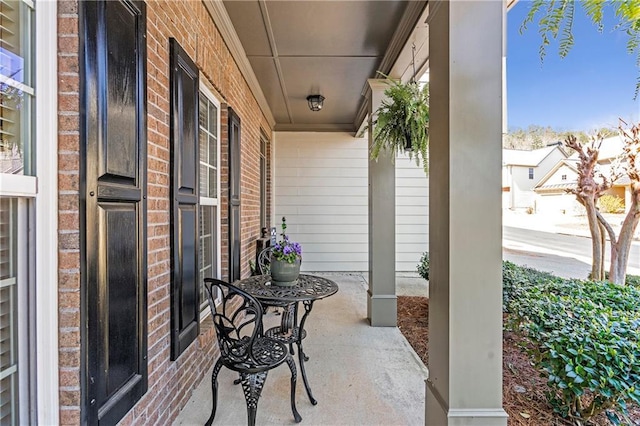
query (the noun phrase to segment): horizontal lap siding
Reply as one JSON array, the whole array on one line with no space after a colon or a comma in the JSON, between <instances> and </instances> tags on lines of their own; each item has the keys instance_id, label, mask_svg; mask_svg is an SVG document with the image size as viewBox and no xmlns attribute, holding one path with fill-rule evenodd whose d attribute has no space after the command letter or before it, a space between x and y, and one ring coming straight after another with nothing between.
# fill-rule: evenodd
<instances>
[{"instance_id":1,"label":"horizontal lap siding","mask_svg":"<svg viewBox=\"0 0 640 426\"><path fill-rule=\"evenodd\" d=\"M368 180L367 139L355 138L347 133L317 133L294 132L290 133L275 133L275 169L274 176L275 192L275 224L281 233L280 222L283 215L287 218L287 232L293 240L301 243L303 247L302 271L363 271L368 269L368 198L367 194Z\"/></svg>"},{"instance_id":2,"label":"horizontal lap siding","mask_svg":"<svg viewBox=\"0 0 640 426\"><path fill-rule=\"evenodd\" d=\"M368 159L366 138L355 138L346 133L280 133L275 136L274 190L275 202L275 225L279 227L281 216L286 216L288 225L287 232L292 239L303 244L303 271L368 271ZM422 168L407 158L398 158L396 164L396 271L414 271L422 253L428 249L428 181Z\"/></svg>"},{"instance_id":3,"label":"horizontal lap siding","mask_svg":"<svg viewBox=\"0 0 640 426\"><path fill-rule=\"evenodd\" d=\"M396 271L416 271L416 267L423 252L428 251L428 239L429 181L426 177L422 166L417 166L415 162L407 157L399 157L396 162Z\"/></svg>"}]
</instances>

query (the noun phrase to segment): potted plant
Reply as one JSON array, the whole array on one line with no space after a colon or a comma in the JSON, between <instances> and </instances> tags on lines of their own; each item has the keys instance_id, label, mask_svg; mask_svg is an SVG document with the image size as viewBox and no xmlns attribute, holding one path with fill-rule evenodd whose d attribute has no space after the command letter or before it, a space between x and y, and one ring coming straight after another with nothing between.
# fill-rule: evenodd
<instances>
[{"instance_id":1,"label":"potted plant","mask_svg":"<svg viewBox=\"0 0 640 426\"><path fill-rule=\"evenodd\" d=\"M282 226L281 240L276 243L273 248L271 253L270 268L271 277L273 285L286 286L291 286L295 285L300 271L301 257L302 249L299 243L291 241L286 234L286 218L282 217Z\"/></svg>"},{"instance_id":2,"label":"potted plant","mask_svg":"<svg viewBox=\"0 0 640 426\"><path fill-rule=\"evenodd\" d=\"M398 152L408 153L410 158L414 157L419 166L421 161L425 172L428 173L429 118L429 97L428 84L421 84L413 79L409 82L405 83L387 78L388 88L384 91L386 98L374 113L373 126L373 141L370 151L371 159L377 160L381 151L385 150L389 152L394 160Z\"/></svg>"}]
</instances>

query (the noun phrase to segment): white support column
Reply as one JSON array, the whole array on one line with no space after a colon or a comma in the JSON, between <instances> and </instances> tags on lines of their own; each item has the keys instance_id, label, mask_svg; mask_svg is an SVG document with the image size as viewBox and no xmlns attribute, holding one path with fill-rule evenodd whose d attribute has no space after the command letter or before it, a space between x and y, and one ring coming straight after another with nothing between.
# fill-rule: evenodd
<instances>
[{"instance_id":1,"label":"white support column","mask_svg":"<svg viewBox=\"0 0 640 426\"><path fill-rule=\"evenodd\" d=\"M505 10L503 1L437 1L429 4L430 98L430 237L429 378L427 382L426 425L507 425L507 416L502 407L501 180L502 80L502 45Z\"/></svg>"},{"instance_id":2,"label":"white support column","mask_svg":"<svg viewBox=\"0 0 640 426\"><path fill-rule=\"evenodd\" d=\"M394 160L387 152L381 152L378 161L370 160L368 169L369 197L369 286L367 298L367 316L372 326L397 326L397 303L395 275L395 172ZM388 86L383 81L372 79L368 81L371 88L370 113L370 118L381 103L384 98L384 91ZM369 145L371 145L373 132L370 119L369 128Z\"/></svg>"}]
</instances>

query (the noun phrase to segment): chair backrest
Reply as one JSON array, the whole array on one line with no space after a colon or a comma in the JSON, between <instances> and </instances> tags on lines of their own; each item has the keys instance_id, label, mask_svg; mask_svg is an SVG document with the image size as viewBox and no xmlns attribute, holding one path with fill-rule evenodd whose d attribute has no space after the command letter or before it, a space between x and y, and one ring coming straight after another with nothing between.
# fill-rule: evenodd
<instances>
[{"instance_id":1,"label":"chair backrest","mask_svg":"<svg viewBox=\"0 0 640 426\"><path fill-rule=\"evenodd\" d=\"M267 247L259 253L257 262L260 273L264 275L270 274L270 260L273 247Z\"/></svg>"},{"instance_id":2,"label":"chair backrest","mask_svg":"<svg viewBox=\"0 0 640 426\"><path fill-rule=\"evenodd\" d=\"M256 337L262 333L262 322L263 310L259 302L251 295L230 284L220 280L209 278L205 278L205 287L214 325L216 329L218 342L222 359L235 364L240 363L246 363L253 366L258 363L253 358L253 343ZM216 299L220 295L221 302L216 305Z\"/></svg>"}]
</instances>

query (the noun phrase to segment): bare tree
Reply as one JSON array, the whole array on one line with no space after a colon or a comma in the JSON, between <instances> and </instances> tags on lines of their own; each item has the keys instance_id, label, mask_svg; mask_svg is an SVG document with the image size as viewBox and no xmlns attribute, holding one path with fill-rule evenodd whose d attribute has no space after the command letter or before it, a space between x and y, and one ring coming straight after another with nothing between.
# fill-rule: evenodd
<instances>
[{"instance_id":1,"label":"bare tree","mask_svg":"<svg viewBox=\"0 0 640 426\"><path fill-rule=\"evenodd\" d=\"M635 125L628 128L623 127L627 123L621 122L619 130L624 142L623 150L617 166L612 168L607 177L598 170L598 159L599 151L603 138L599 135L593 138L586 144L581 143L573 136L569 136L565 141L566 146L575 150L579 155L577 188L567 190L577 196L578 200L586 209L592 241L593 262L590 278L596 280L604 280L604 251L606 238L608 234L611 250L611 260L609 272L609 281L624 285L626 278L626 272L632 239L640 219L640 150L640 125ZM598 198L612 186L621 176L628 176L630 182L631 202L621 228L618 237L613 228L602 215L597 207Z\"/></svg>"},{"instance_id":2,"label":"bare tree","mask_svg":"<svg viewBox=\"0 0 640 426\"><path fill-rule=\"evenodd\" d=\"M615 283L622 284L626 282L626 272L630 249L634 234L640 219L640 157L640 124L636 124L627 129L620 125L620 133L624 140L622 169L624 175L628 176L630 183L631 200L629 208L621 228L617 240L612 227L606 222L602 216L598 212L598 218L608 232L611 243L611 264L609 274L609 280Z\"/></svg>"},{"instance_id":3,"label":"bare tree","mask_svg":"<svg viewBox=\"0 0 640 426\"><path fill-rule=\"evenodd\" d=\"M588 143L581 143L574 135L569 135L565 140L565 145L569 148L575 150L579 157L577 186L566 191L574 194L579 202L585 207L592 241L592 269L589 277L594 280L604 280L604 235L603 230L599 223L597 205L597 201L602 194L612 187L612 180L597 170L599 151L603 139L601 135L593 136Z\"/></svg>"}]
</instances>

